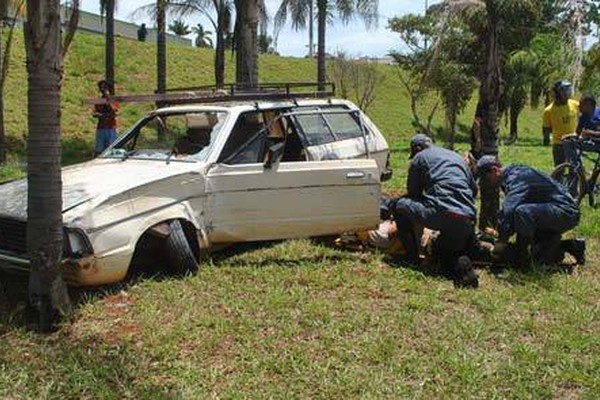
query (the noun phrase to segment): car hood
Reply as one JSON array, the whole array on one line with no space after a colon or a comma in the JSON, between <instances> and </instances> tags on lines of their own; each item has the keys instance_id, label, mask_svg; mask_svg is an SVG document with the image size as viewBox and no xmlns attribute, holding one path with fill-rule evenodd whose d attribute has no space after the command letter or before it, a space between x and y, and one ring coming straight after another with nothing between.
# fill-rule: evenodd
<instances>
[{"instance_id":1,"label":"car hood","mask_svg":"<svg viewBox=\"0 0 600 400\"><path fill-rule=\"evenodd\" d=\"M202 167L197 163L189 163L175 162L169 163L152 160L103 160L100 159L62 169L63 193L63 213L100 196L108 197L148 183L184 173L198 170ZM23 219L27 218L27 182L25 178L0 185L0 215Z\"/></svg>"}]
</instances>

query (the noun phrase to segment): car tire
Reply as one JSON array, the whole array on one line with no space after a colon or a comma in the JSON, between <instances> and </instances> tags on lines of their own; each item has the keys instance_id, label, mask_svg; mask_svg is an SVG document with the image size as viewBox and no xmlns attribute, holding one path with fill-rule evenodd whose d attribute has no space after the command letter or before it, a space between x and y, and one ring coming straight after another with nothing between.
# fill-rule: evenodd
<instances>
[{"instance_id":1,"label":"car tire","mask_svg":"<svg viewBox=\"0 0 600 400\"><path fill-rule=\"evenodd\" d=\"M198 270L199 265L195 255L191 247L182 225L180 221L174 220L169 224L171 232L166 239L166 244L170 270L177 275L184 275L194 273Z\"/></svg>"}]
</instances>

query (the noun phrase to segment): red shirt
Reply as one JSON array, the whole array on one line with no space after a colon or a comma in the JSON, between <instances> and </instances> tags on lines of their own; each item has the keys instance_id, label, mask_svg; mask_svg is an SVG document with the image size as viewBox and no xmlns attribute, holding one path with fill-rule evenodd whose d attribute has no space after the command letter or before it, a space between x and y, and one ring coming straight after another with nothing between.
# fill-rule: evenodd
<instances>
[{"instance_id":1,"label":"red shirt","mask_svg":"<svg viewBox=\"0 0 600 400\"><path fill-rule=\"evenodd\" d=\"M95 113L99 114L97 128L98 130L103 129L117 129L117 122L116 115L121 105L117 102L108 100L107 103L95 105L94 109Z\"/></svg>"}]
</instances>

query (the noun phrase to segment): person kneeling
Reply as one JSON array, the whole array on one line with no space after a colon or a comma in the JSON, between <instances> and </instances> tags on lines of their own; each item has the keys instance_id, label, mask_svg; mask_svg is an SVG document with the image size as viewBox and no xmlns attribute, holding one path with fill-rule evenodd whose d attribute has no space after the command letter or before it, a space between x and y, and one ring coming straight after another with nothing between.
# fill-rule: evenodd
<instances>
[{"instance_id":1,"label":"person kneeling","mask_svg":"<svg viewBox=\"0 0 600 400\"><path fill-rule=\"evenodd\" d=\"M585 240L561 240L562 234L576 227L580 219L580 213L576 202L565 187L548 176L528 166L515 165L504 168L495 156L484 156L477 162L477 175L489 185L497 188L501 187L505 194L499 218L498 241L494 248L494 254L500 257L507 251L509 238L515 234L517 235L516 253L513 262L518 266L529 268L533 262L550 265L562 263L566 252L574 256L578 264L585 265Z\"/></svg>"},{"instance_id":2,"label":"person kneeling","mask_svg":"<svg viewBox=\"0 0 600 400\"><path fill-rule=\"evenodd\" d=\"M456 285L463 287L478 287L478 278L473 268L469 255L475 241L474 225L476 216L475 199L476 183L466 162L457 153L434 146L428 136L420 134L413 137L411 141L411 163L409 169L407 188L407 195L393 200L392 213L396 223L398 237L401 241L406 252L405 262L414 264L419 262L419 241L415 232L423 227L440 232L436 246L444 271L452 275Z\"/></svg>"}]
</instances>

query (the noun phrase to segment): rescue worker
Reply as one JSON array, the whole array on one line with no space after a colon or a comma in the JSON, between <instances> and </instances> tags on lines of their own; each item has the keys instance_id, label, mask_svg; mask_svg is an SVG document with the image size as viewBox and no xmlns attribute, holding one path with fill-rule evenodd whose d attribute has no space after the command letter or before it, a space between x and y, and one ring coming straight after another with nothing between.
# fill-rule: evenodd
<instances>
[{"instance_id":1,"label":"rescue worker","mask_svg":"<svg viewBox=\"0 0 600 400\"><path fill-rule=\"evenodd\" d=\"M468 255L475 241L474 225L476 217L476 210L474 198L477 190L476 183L467 164L461 156L451 151L434 146L430 138L422 134L418 134L411 139L411 157L407 186L407 195L393 201L393 213L397 228L398 237L402 242L407 255L405 261L413 264L419 262L419 243L416 232L420 226L441 232L437 243L440 259L445 272L450 274L458 287L478 287L478 279Z\"/></svg>"},{"instance_id":2,"label":"rescue worker","mask_svg":"<svg viewBox=\"0 0 600 400\"><path fill-rule=\"evenodd\" d=\"M576 227L579 223L580 213L576 202L565 187L548 176L528 166L515 165L504 168L495 156L484 156L477 162L477 176L486 180L488 184L502 189L505 194L499 218L498 240L494 247L493 254L501 259L506 254L509 238L516 233L517 239L515 259L511 260L518 266L529 268L533 261L548 265L557 264L563 261L565 252L574 256L578 264L585 265L585 240L561 240L562 234Z\"/></svg>"},{"instance_id":3,"label":"rescue worker","mask_svg":"<svg viewBox=\"0 0 600 400\"><path fill-rule=\"evenodd\" d=\"M546 146L550 144L550 136L552 136L552 148L554 165L558 166L566 161L566 157L563 146L561 142L565 136L575 133L577 128L579 113L579 103L575 100L571 98L573 90L571 83L566 81L559 81L554 84L554 101L543 111L543 141Z\"/></svg>"}]
</instances>

